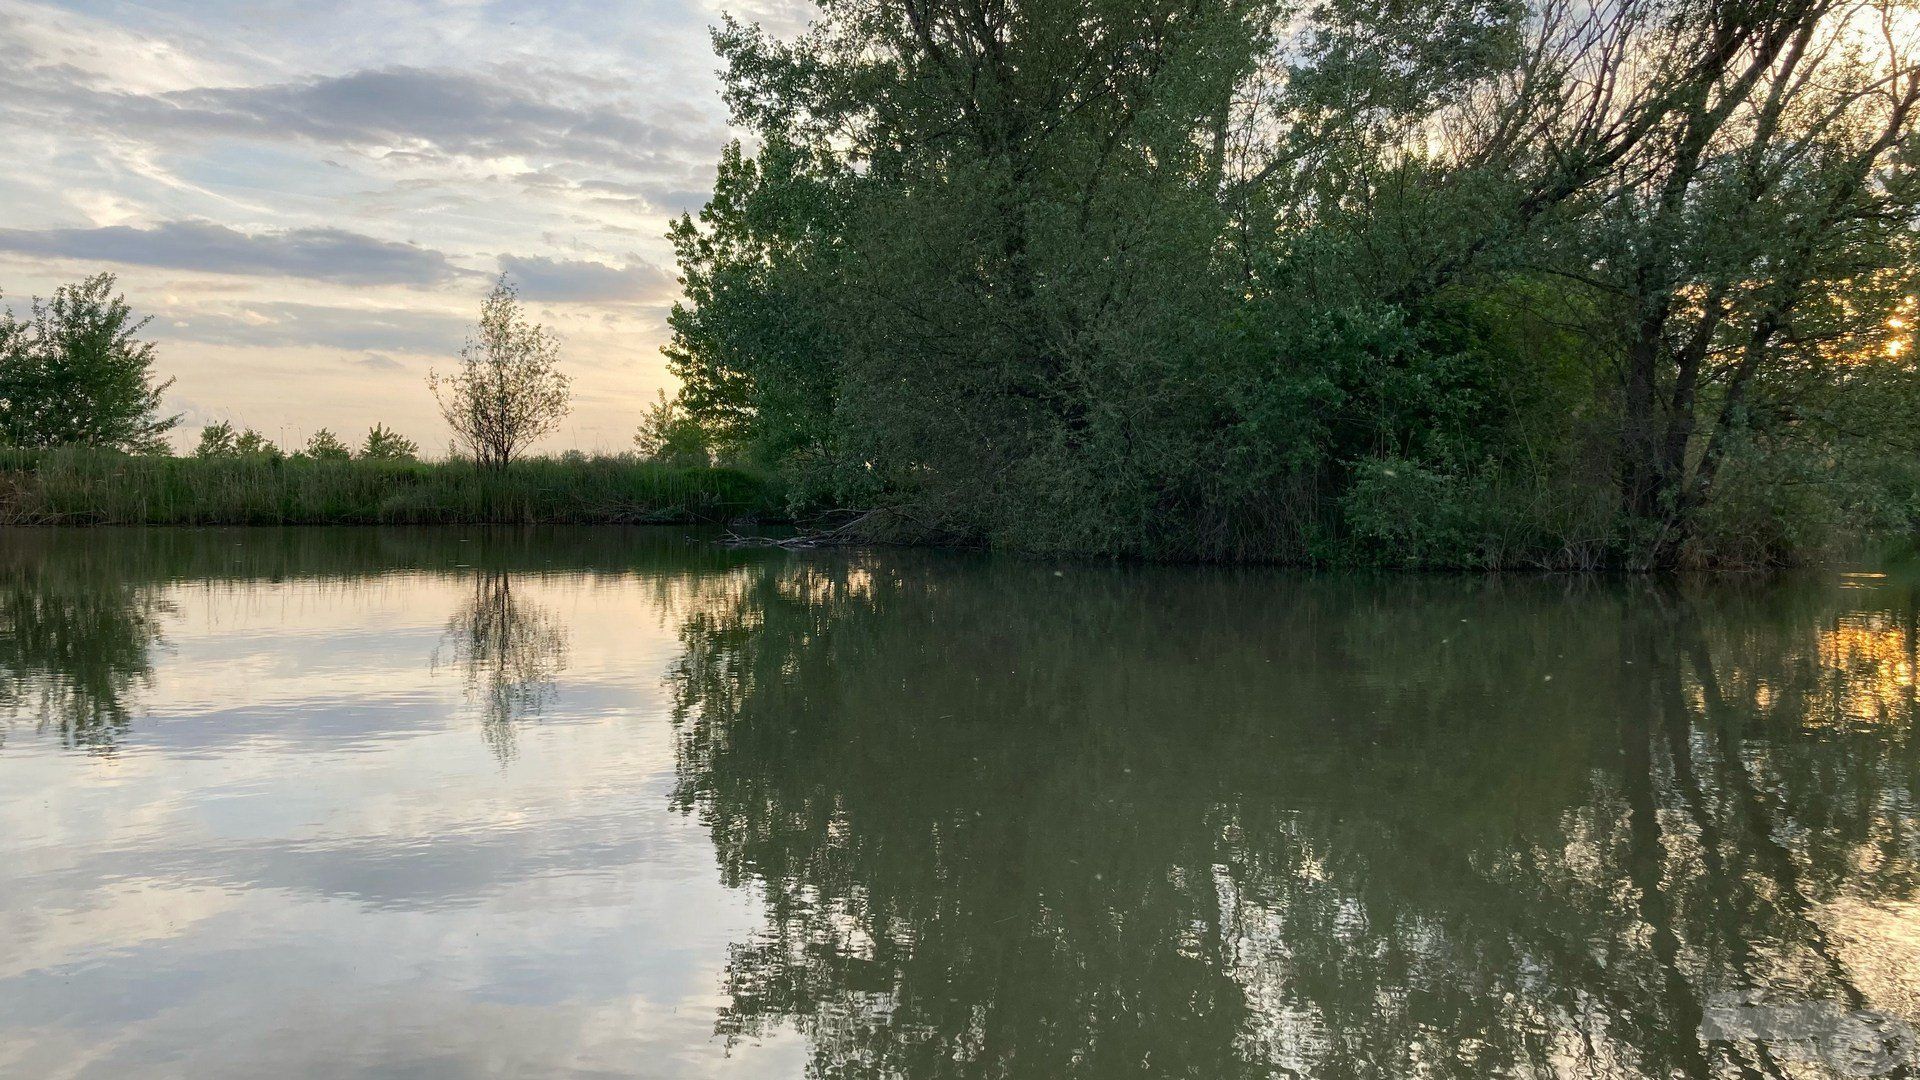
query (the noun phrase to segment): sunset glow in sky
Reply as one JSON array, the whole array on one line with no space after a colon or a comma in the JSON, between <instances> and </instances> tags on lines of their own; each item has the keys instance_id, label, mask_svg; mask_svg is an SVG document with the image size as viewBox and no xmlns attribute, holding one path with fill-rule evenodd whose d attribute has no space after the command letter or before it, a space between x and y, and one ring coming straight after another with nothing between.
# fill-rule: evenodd
<instances>
[{"instance_id":1,"label":"sunset glow in sky","mask_svg":"<svg viewBox=\"0 0 1920 1080\"><path fill-rule=\"evenodd\" d=\"M575 385L575 412L545 448L625 449L641 409L669 379L658 351L677 286L664 233L670 218L702 204L728 130L707 32L722 10L788 32L806 17L798 0L350 0L326 3L159 0L143 3L0 0L0 142L9 152L0 185L0 302L23 312L29 297L98 270L111 270L160 345L158 370L177 378L169 408L184 413L182 445L205 423L225 419L292 443L322 425L355 439L378 419L440 452L447 438L424 380L429 367L449 365L493 278L510 272L539 319L560 332Z\"/></svg>"}]
</instances>

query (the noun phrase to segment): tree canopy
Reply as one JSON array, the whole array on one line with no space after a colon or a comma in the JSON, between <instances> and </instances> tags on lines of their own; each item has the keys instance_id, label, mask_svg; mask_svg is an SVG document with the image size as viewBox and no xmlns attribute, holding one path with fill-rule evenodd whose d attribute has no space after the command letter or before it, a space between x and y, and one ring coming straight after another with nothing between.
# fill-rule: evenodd
<instances>
[{"instance_id":1,"label":"tree canopy","mask_svg":"<svg viewBox=\"0 0 1920 1080\"><path fill-rule=\"evenodd\" d=\"M1900 318L1916 292L1918 24L1911 1L1427 0L1385 8L1341 0L1301 7L1263 0L822 0L811 29L789 41L729 20L715 32L733 119L756 138L723 154L710 204L673 228L687 299L673 311L669 360L685 385L679 402L720 449L786 471L798 505L871 508L899 534L1052 551L1188 558L1571 566L1784 562L1816 546L1833 526L1914 519L1912 468L1917 373Z\"/></svg>"},{"instance_id":2,"label":"tree canopy","mask_svg":"<svg viewBox=\"0 0 1920 1080\"><path fill-rule=\"evenodd\" d=\"M481 465L504 467L542 436L555 430L570 408L570 378L559 369L559 341L551 331L528 320L513 285L503 276L483 303L479 326L462 350L459 364L451 374L430 373L429 384L459 447Z\"/></svg>"},{"instance_id":3,"label":"tree canopy","mask_svg":"<svg viewBox=\"0 0 1920 1080\"><path fill-rule=\"evenodd\" d=\"M33 299L27 320L18 320L10 309L0 310L0 444L27 447L87 445L137 452L162 450L165 433L177 425L180 417L161 415L161 399L173 381L157 381L152 371L154 345L137 337L151 318L138 318L115 288L115 276L102 273L57 289L50 300Z\"/></svg>"}]
</instances>

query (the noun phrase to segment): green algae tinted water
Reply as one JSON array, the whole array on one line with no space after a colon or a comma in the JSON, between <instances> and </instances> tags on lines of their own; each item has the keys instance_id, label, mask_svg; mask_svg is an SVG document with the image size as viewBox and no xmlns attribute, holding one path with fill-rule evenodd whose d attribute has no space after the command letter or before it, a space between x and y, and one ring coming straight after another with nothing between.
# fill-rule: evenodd
<instances>
[{"instance_id":1,"label":"green algae tinted water","mask_svg":"<svg viewBox=\"0 0 1920 1080\"><path fill-rule=\"evenodd\" d=\"M1277 571L1090 566L915 552L727 552L676 530L12 532L0 537L0 1077L1798 1077L1915 1075L1920 1010L1920 744L1914 731L1920 572L1887 565L1736 582L1304 575Z\"/></svg>"}]
</instances>

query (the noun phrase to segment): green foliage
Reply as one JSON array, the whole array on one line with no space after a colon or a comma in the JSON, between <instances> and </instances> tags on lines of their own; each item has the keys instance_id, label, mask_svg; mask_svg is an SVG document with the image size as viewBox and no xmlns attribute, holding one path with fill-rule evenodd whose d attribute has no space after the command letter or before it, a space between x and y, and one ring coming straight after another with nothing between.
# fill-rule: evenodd
<instances>
[{"instance_id":1,"label":"green foliage","mask_svg":"<svg viewBox=\"0 0 1920 1080\"><path fill-rule=\"evenodd\" d=\"M1345 533L1330 558L1399 567L1486 570L1509 568L1593 571L1614 561L1615 510L1603 492L1550 475L1489 466L1470 471L1446 471L1403 459L1374 459L1361 463L1342 498L1340 509Z\"/></svg>"},{"instance_id":2,"label":"green foliage","mask_svg":"<svg viewBox=\"0 0 1920 1080\"><path fill-rule=\"evenodd\" d=\"M379 423L375 423L369 430L359 453L360 458L378 461L411 461L418 457L418 447L416 443Z\"/></svg>"},{"instance_id":3,"label":"green foliage","mask_svg":"<svg viewBox=\"0 0 1920 1080\"><path fill-rule=\"evenodd\" d=\"M666 354L685 387L676 403L720 450L781 471L798 506L884 508L897 537L1154 558L1385 562L1467 566L1631 566L1753 562L1757 535L1767 563L1803 557L1851 522L1895 523L1903 472L1872 464L1907 453L1912 357L1886 354L1888 319L1920 289L1920 194L1913 124L1920 111L1920 68L1852 18L1812 4L1729 12L1697 0L1585 9L1561 0L1425 0L1407 7L1111 0L1021 5L981 21L955 0L928 0L903 16L886 5L823 3L811 32L788 42L730 21L715 34L735 123L758 136L758 153L726 148L708 207L671 229L686 288ZM1776 499L1769 485L1826 459L1848 470L1818 498ZM1843 416L1886 418L1851 432Z\"/></svg>"},{"instance_id":4,"label":"green foliage","mask_svg":"<svg viewBox=\"0 0 1920 1080\"><path fill-rule=\"evenodd\" d=\"M309 438L304 450L305 455L316 460L329 460L333 461L346 460L352 456L350 448L328 429L322 428L314 432Z\"/></svg>"},{"instance_id":5,"label":"green foliage","mask_svg":"<svg viewBox=\"0 0 1920 1080\"><path fill-rule=\"evenodd\" d=\"M487 467L503 467L522 454L536 439L555 430L570 408L570 379L558 369L559 345L557 337L540 325L529 322L519 302L517 291L504 274L484 302L476 332L462 349L459 366L450 374L429 373L429 385L459 446L471 459Z\"/></svg>"},{"instance_id":6,"label":"green foliage","mask_svg":"<svg viewBox=\"0 0 1920 1080\"><path fill-rule=\"evenodd\" d=\"M775 514L780 504L778 491L753 474L734 469L674 468L625 457L529 458L502 469L472 463L294 457L229 452L184 458L141 456L72 448L43 451L0 451L0 525L131 524L157 525L551 523L603 524L731 519Z\"/></svg>"},{"instance_id":7,"label":"green foliage","mask_svg":"<svg viewBox=\"0 0 1920 1080\"><path fill-rule=\"evenodd\" d=\"M203 427L194 457L202 459L249 458L277 461L285 457L284 452L266 436L251 427L236 430L230 422L223 421Z\"/></svg>"},{"instance_id":8,"label":"green foliage","mask_svg":"<svg viewBox=\"0 0 1920 1080\"><path fill-rule=\"evenodd\" d=\"M680 400L670 400L661 392L655 405L648 408L633 439L637 452L642 460L678 467L706 466L712 464L713 457L707 434L699 422L693 418Z\"/></svg>"},{"instance_id":9,"label":"green foliage","mask_svg":"<svg viewBox=\"0 0 1920 1080\"><path fill-rule=\"evenodd\" d=\"M242 430L235 439L235 451L238 456L276 461L285 456L284 452L266 436L249 427Z\"/></svg>"},{"instance_id":10,"label":"green foliage","mask_svg":"<svg viewBox=\"0 0 1920 1080\"><path fill-rule=\"evenodd\" d=\"M843 202L835 190L850 178L825 155L804 153L775 132L756 158L746 158L737 142L723 150L712 200L700 213L699 224L684 216L669 232L681 265L685 297L669 314L674 339L665 349L671 368L683 383L677 402L698 421L715 448L756 461L779 464L818 457L830 451L832 413L838 391L841 346L824 305L833 295L834 240L843 222Z\"/></svg>"},{"instance_id":11,"label":"green foliage","mask_svg":"<svg viewBox=\"0 0 1920 1080\"><path fill-rule=\"evenodd\" d=\"M238 454L237 440L239 435L229 422L221 421L203 427L195 452L195 456L203 459L232 457Z\"/></svg>"},{"instance_id":12,"label":"green foliage","mask_svg":"<svg viewBox=\"0 0 1920 1080\"><path fill-rule=\"evenodd\" d=\"M34 298L28 320L18 321L10 309L0 311L0 444L25 447L88 445L142 453L162 450L164 437L180 418L160 414L161 398L173 381L155 382L152 370L154 345L136 337L151 319L136 318L122 296L114 292L115 276L103 273L58 288L49 302Z\"/></svg>"}]
</instances>

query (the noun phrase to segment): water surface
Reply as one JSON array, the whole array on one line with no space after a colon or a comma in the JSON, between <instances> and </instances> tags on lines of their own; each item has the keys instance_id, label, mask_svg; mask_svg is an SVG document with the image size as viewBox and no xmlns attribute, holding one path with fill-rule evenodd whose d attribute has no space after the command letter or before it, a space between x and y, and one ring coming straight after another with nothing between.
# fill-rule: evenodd
<instances>
[{"instance_id":1,"label":"water surface","mask_svg":"<svg viewBox=\"0 0 1920 1080\"><path fill-rule=\"evenodd\" d=\"M18 531L0 537L0 1076L1359 1077L1911 1076L1920 1071L1920 750L1913 727L1920 574L1896 566L1743 582L1315 576L1272 571L1063 565L929 553L727 552L673 530Z\"/></svg>"}]
</instances>

